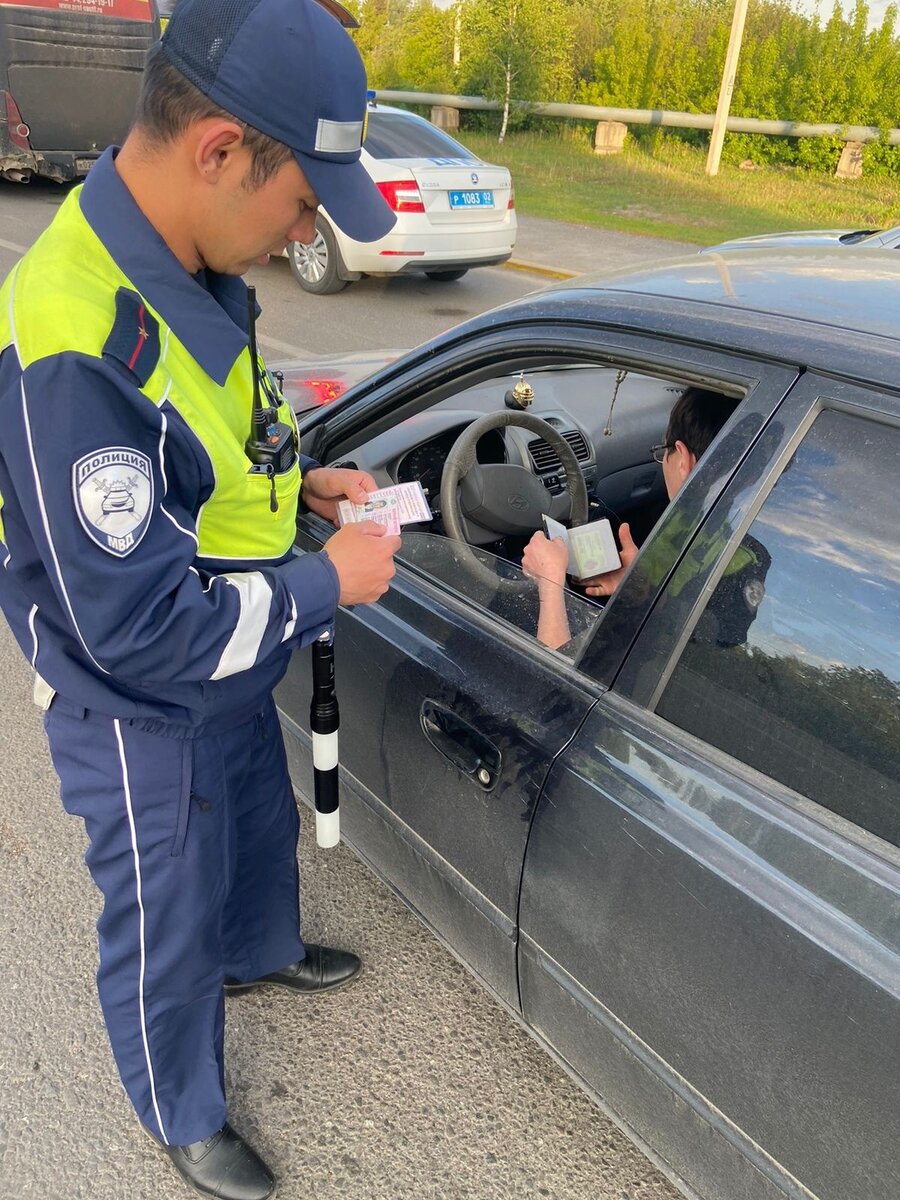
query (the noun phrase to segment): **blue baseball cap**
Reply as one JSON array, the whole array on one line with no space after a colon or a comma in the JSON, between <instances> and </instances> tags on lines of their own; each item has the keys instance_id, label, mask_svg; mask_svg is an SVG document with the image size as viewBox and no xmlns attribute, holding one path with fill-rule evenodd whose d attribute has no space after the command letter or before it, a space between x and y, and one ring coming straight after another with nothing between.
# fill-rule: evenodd
<instances>
[{"instance_id":1,"label":"blue baseball cap","mask_svg":"<svg viewBox=\"0 0 900 1200\"><path fill-rule=\"evenodd\" d=\"M215 104L257 130L287 145L328 214L347 235L362 242L376 241L389 232L397 220L359 160L365 129L367 90L365 71L359 52L340 22L315 0L178 0L157 51Z\"/></svg>"}]
</instances>

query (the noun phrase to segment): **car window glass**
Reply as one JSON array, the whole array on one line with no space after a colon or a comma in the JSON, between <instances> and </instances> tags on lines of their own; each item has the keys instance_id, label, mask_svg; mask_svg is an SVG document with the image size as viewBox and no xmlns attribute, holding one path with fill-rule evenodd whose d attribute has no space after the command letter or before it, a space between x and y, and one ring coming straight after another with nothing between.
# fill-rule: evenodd
<instances>
[{"instance_id":1,"label":"car window glass","mask_svg":"<svg viewBox=\"0 0 900 1200\"><path fill-rule=\"evenodd\" d=\"M420 570L434 582L461 597L470 601L502 621L532 636L536 635L539 613L538 590L534 581L526 578L519 567L482 549L463 545L452 539L427 532L405 531L402 536L402 547L396 556L399 560ZM562 588L560 592L568 624L569 640L559 647L558 652L575 661L603 614L599 606Z\"/></svg>"},{"instance_id":2,"label":"car window glass","mask_svg":"<svg viewBox=\"0 0 900 1200\"><path fill-rule=\"evenodd\" d=\"M369 111L366 136L363 144L366 151L376 159L413 158L437 158L471 162L479 160L453 139L425 121L411 114Z\"/></svg>"},{"instance_id":3,"label":"car window glass","mask_svg":"<svg viewBox=\"0 0 900 1200\"><path fill-rule=\"evenodd\" d=\"M843 412L825 411L816 419L730 561L701 617L657 707L661 716L893 844L900 845L900 653L900 543L896 515L897 480L900 476L900 429Z\"/></svg>"}]
</instances>

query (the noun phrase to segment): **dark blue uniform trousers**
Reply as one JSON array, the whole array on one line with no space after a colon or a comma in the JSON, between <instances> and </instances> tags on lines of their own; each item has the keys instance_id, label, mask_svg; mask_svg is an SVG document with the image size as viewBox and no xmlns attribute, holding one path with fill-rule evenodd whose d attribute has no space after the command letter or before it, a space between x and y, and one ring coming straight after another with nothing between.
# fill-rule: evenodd
<instances>
[{"instance_id":1,"label":"dark blue uniform trousers","mask_svg":"<svg viewBox=\"0 0 900 1200\"><path fill-rule=\"evenodd\" d=\"M223 732L184 736L189 732L153 721L126 722L82 710L57 696L44 719L65 810L84 819L90 843L85 860L105 899L98 927L100 954L98 989L111 1044L122 1081L141 1121L164 1142L183 1145L208 1137L226 1122L223 1059L224 1008L223 975L251 980L305 957L299 930L299 879L296 855L299 821L275 707L271 699L255 717Z\"/></svg>"}]
</instances>

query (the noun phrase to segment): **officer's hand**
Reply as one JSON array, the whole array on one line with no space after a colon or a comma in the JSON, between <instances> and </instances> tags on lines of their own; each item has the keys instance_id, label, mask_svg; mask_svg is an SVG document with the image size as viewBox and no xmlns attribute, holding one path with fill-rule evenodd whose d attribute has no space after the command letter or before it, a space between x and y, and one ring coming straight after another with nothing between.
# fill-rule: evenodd
<instances>
[{"instance_id":1,"label":"officer's hand","mask_svg":"<svg viewBox=\"0 0 900 1200\"><path fill-rule=\"evenodd\" d=\"M365 472L347 468L315 467L304 474L301 489L301 500L311 510L337 525L337 502L346 498L356 504L365 503L369 493L377 490L378 485L372 476Z\"/></svg>"},{"instance_id":2,"label":"officer's hand","mask_svg":"<svg viewBox=\"0 0 900 1200\"><path fill-rule=\"evenodd\" d=\"M401 536L387 533L384 526L370 521L349 523L326 541L325 552L337 571L340 583L340 604L347 605L374 602L388 590L389 582L395 572L393 555L401 546Z\"/></svg>"},{"instance_id":3,"label":"officer's hand","mask_svg":"<svg viewBox=\"0 0 900 1200\"><path fill-rule=\"evenodd\" d=\"M633 541L628 523L621 523L618 533L620 548L621 568L582 580L587 595L591 596L606 597L611 596L620 583L628 568L637 556L639 549Z\"/></svg>"}]
</instances>

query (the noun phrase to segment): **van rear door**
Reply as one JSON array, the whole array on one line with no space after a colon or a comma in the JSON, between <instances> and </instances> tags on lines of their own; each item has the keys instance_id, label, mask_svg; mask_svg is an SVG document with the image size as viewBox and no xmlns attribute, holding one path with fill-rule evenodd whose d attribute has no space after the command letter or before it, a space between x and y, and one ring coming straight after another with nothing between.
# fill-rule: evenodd
<instances>
[{"instance_id":1,"label":"van rear door","mask_svg":"<svg viewBox=\"0 0 900 1200\"><path fill-rule=\"evenodd\" d=\"M21 137L12 139L12 147L21 146L22 130L35 160L33 170L60 180L83 175L104 147L122 142L133 115L147 49L159 36L159 22L155 0L19 0L0 0L0 88L8 93L0 104L0 122L6 118L7 130L0 124L0 138L18 128ZM0 145L0 155L5 160L9 147Z\"/></svg>"}]
</instances>

